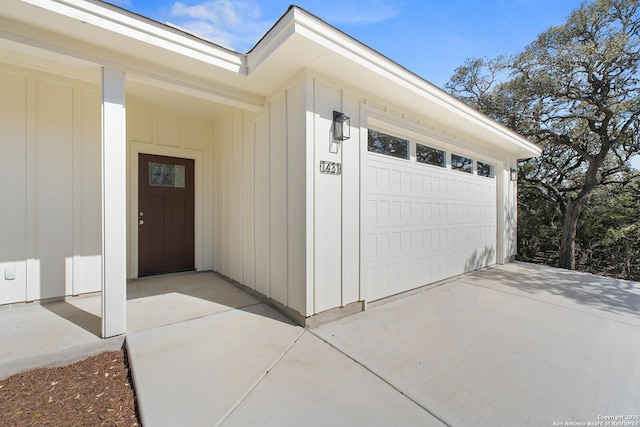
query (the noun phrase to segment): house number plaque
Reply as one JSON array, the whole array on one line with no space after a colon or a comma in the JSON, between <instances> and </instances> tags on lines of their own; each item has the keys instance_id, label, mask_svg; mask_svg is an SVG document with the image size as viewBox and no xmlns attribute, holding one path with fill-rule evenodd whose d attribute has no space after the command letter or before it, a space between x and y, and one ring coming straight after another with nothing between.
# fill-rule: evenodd
<instances>
[{"instance_id":1,"label":"house number plaque","mask_svg":"<svg viewBox=\"0 0 640 427\"><path fill-rule=\"evenodd\" d=\"M341 174L342 166L340 163L334 162L324 161L320 161L320 172L326 174L336 175L340 175Z\"/></svg>"}]
</instances>

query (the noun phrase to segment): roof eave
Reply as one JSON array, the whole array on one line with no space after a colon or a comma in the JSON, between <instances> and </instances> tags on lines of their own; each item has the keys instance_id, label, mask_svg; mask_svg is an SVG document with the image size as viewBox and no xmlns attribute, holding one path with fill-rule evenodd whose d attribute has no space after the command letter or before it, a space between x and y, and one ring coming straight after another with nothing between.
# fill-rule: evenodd
<instances>
[{"instance_id":1,"label":"roof eave","mask_svg":"<svg viewBox=\"0 0 640 427\"><path fill-rule=\"evenodd\" d=\"M412 72L329 24L306 10L292 5L288 10L255 47L248 53L247 64L249 77L268 61L271 53L284 44L295 33L308 39L310 43L322 45L325 49L359 65L364 71L383 77L391 84L422 99L431 106L435 106L457 117L465 122L489 132L503 142L502 149L519 158L528 158L540 155L541 149L520 135L465 104L451 95ZM379 89L381 96L388 95L391 91L387 87ZM362 81L362 74L352 82L357 87ZM313 68L313 63L299 65Z\"/></svg>"},{"instance_id":2,"label":"roof eave","mask_svg":"<svg viewBox=\"0 0 640 427\"><path fill-rule=\"evenodd\" d=\"M28 5L51 12L42 16L65 17L60 22L86 25L82 36L98 38L108 34L112 45L122 42L122 37L134 41L131 47L143 51L147 45L160 52L166 52L165 58L183 58L198 68L203 79L206 67L213 66L222 71L219 77L226 84L247 92L244 96L252 109L258 107L248 93L264 96L266 91L283 83L286 78L304 68L320 68L322 60L338 78L375 96L403 105L415 112L427 110L432 117L450 128L459 128L461 124L469 132L519 158L533 157L540 154L540 149L519 135L478 112L422 78L296 5L290 7L248 54L237 53L174 28L101 1L43 0L22 0L3 11L3 15L31 16ZM335 60L357 72L349 76L331 62ZM267 83L263 70L270 67L273 78ZM306 55L299 55L301 46ZM286 63L278 62L287 57ZM37 19L34 13L32 20Z\"/></svg>"}]
</instances>

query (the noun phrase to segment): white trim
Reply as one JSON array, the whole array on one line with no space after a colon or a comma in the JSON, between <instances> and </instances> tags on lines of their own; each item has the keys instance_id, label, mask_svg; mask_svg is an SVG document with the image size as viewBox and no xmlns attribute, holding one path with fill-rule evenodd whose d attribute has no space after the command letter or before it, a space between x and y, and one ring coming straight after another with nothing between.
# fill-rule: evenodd
<instances>
[{"instance_id":1,"label":"white trim","mask_svg":"<svg viewBox=\"0 0 640 427\"><path fill-rule=\"evenodd\" d=\"M366 210L365 201L365 191L366 187L363 183L363 178L366 173L366 166L368 150L368 125L367 121L369 116L369 109L366 103L362 101L360 111L360 130L359 134L360 138L358 142L360 147L359 154L359 180L360 186L359 190L360 204L360 209L359 254L359 301L363 301L363 311L366 306L367 299L365 282L366 276L365 260L367 259L367 246L365 241L366 231L366 223L365 214Z\"/></svg>"},{"instance_id":2,"label":"white trim","mask_svg":"<svg viewBox=\"0 0 640 427\"><path fill-rule=\"evenodd\" d=\"M242 55L223 48L219 46L176 29L153 21L103 2L97 3L88 1L66 0L22 0L22 2L72 19L94 27L105 29L148 44L161 47L166 50L175 52L181 55L197 59L218 67L241 74L246 74L246 62Z\"/></svg>"},{"instance_id":3,"label":"white trim","mask_svg":"<svg viewBox=\"0 0 640 427\"><path fill-rule=\"evenodd\" d=\"M126 101L125 74L121 71L103 67L102 100L102 337L106 338L126 333L126 180Z\"/></svg>"},{"instance_id":4,"label":"white trim","mask_svg":"<svg viewBox=\"0 0 640 427\"><path fill-rule=\"evenodd\" d=\"M56 53L93 64L101 64L105 66L120 69L126 72L129 80L144 84L158 87L234 107L256 112L261 111L264 107L264 97L248 91L215 83L181 73L177 73L169 69L155 65L145 67L128 63L125 58L113 58L98 54L94 51L82 51L77 48L73 49L61 46L69 40L60 41L57 45L50 41L38 40L20 34L8 32L6 27L11 24L6 23L0 16L0 24L4 26L0 31L0 38L16 43Z\"/></svg>"},{"instance_id":5,"label":"white trim","mask_svg":"<svg viewBox=\"0 0 640 427\"><path fill-rule=\"evenodd\" d=\"M146 154L182 158L194 160L194 234L194 259L195 267L198 271L203 269L203 189L203 179L204 168L202 151L196 150L163 146L134 141L131 141L129 150L130 154L130 160L128 181L129 187L129 198L130 204L128 213L130 234L129 239L130 244L128 257L130 265L128 277L133 279L138 277L138 175L138 154Z\"/></svg>"},{"instance_id":6,"label":"white trim","mask_svg":"<svg viewBox=\"0 0 640 427\"><path fill-rule=\"evenodd\" d=\"M305 268L306 274L305 287L305 316L310 316L315 313L315 204L316 197L315 192L315 145L315 98L316 94L315 83L315 78L308 74L305 77L305 103L306 111L305 115L306 179L305 193L306 221L305 225L306 233L306 261Z\"/></svg>"},{"instance_id":7,"label":"white trim","mask_svg":"<svg viewBox=\"0 0 640 427\"><path fill-rule=\"evenodd\" d=\"M497 212L496 243L496 264L501 265L505 263L505 247L508 240L508 236L506 236L505 211L507 207L505 184L510 182L510 178L508 175L508 167L506 171L504 162L501 162L494 166L496 171L495 175L496 185L496 191L497 203L496 208Z\"/></svg>"}]
</instances>

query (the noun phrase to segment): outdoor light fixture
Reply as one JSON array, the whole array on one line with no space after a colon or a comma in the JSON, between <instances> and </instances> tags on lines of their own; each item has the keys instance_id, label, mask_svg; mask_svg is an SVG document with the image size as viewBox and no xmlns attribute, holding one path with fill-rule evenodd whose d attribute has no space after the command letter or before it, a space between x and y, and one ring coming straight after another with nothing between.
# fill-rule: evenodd
<instances>
[{"instance_id":1,"label":"outdoor light fixture","mask_svg":"<svg viewBox=\"0 0 640 427\"><path fill-rule=\"evenodd\" d=\"M517 169L513 168L511 168L510 171L510 180L513 181L517 181L518 173L517 174Z\"/></svg>"},{"instance_id":2,"label":"outdoor light fixture","mask_svg":"<svg viewBox=\"0 0 640 427\"><path fill-rule=\"evenodd\" d=\"M350 139L350 118L343 113L337 111L333 111L333 133L334 139L340 141L344 141Z\"/></svg>"}]
</instances>

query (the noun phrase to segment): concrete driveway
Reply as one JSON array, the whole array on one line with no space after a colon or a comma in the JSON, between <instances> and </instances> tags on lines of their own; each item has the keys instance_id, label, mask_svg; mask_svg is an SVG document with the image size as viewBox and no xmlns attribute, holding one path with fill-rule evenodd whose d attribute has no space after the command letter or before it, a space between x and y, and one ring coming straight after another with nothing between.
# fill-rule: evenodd
<instances>
[{"instance_id":1,"label":"concrete driveway","mask_svg":"<svg viewBox=\"0 0 640 427\"><path fill-rule=\"evenodd\" d=\"M376 307L365 313L318 328L315 333L369 369L449 425L457 426L524 425L544 426L567 421L596 422L613 415L640 415L640 288L639 284L526 264L514 263L463 276L440 287Z\"/></svg>"},{"instance_id":2,"label":"concrete driveway","mask_svg":"<svg viewBox=\"0 0 640 427\"><path fill-rule=\"evenodd\" d=\"M266 305L259 303L181 323L128 334L127 343L143 424L152 426L173 425L275 425L356 425L549 426L612 421L607 417L629 416L628 425L640 426L640 367L640 284L515 262L464 275L435 287L371 305L365 312L309 330L298 327Z\"/></svg>"}]
</instances>

